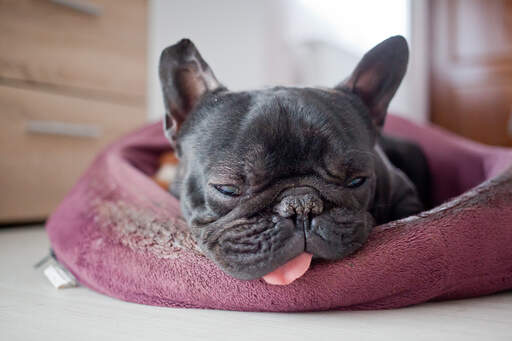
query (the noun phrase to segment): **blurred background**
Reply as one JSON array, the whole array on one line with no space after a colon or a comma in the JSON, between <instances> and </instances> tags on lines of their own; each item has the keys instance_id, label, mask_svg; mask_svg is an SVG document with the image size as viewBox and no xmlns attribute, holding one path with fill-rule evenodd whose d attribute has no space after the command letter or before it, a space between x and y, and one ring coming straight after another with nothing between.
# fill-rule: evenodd
<instances>
[{"instance_id":1,"label":"blurred background","mask_svg":"<svg viewBox=\"0 0 512 341\"><path fill-rule=\"evenodd\" d=\"M432 123L474 140L493 145L512 146L512 0L258 0L179 1L175 0L0 0L0 224L44 221L101 149L116 138L148 122L159 120L163 113L163 104L157 72L159 55L162 49L184 37L192 39L221 82L234 91L276 85L305 85L332 86L344 79L366 51L389 36L400 34L407 38L411 51L408 73L389 111L420 123Z\"/></svg>"}]
</instances>

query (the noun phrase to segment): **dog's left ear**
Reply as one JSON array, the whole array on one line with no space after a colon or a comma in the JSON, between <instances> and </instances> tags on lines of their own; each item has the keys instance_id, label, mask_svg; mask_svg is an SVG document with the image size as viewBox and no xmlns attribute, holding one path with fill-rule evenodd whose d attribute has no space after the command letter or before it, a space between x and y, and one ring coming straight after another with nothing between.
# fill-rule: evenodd
<instances>
[{"instance_id":1,"label":"dog's left ear","mask_svg":"<svg viewBox=\"0 0 512 341\"><path fill-rule=\"evenodd\" d=\"M393 36L380 43L364 55L349 78L335 87L338 89L344 89L356 94L359 96L369 109L372 119L379 129L383 126L389 103L396 92L405 74L407 67L409 52L407 43L404 37L400 36Z\"/></svg>"},{"instance_id":2,"label":"dog's left ear","mask_svg":"<svg viewBox=\"0 0 512 341\"><path fill-rule=\"evenodd\" d=\"M172 146L176 148L176 136L183 123L198 102L201 96L207 92L215 90L222 87L216 78L209 66L201 56L193 43L188 39L183 39L176 44L163 49L160 59L159 68L159 73L163 94L165 107L166 111L164 119L164 131Z\"/></svg>"}]
</instances>

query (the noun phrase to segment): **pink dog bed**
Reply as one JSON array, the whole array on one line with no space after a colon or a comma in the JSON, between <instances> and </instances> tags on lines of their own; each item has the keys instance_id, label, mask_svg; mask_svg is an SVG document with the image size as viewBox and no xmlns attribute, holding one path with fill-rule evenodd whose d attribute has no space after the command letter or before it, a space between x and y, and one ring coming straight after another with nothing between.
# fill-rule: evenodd
<instances>
[{"instance_id":1,"label":"pink dog bed","mask_svg":"<svg viewBox=\"0 0 512 341\"><path fill-rule=\"evenodd\" d=\"M461 298L488 294L512 288L512 149L484 146L461 138L434 127L415 125L401 118L390 116L385 129L395 135L411 138L421 144L427 155L432 175L432 196L437 207L419 215L375 227L365 248L342 261L314 263L305 275L288 286L267 285L263 280L239 281L225 274L197 250L184 222L179 217L179 202L149 178L155 172L159 155L170 148L159 123L150 125L114 143L103 152L67 196L47 222L47 232L57 257L77 278L84 285L99 292L127 301L161 306L256 311L306 311L336 309L370 309L395 308L428 301Z\"/></svg>"}]
</instances>

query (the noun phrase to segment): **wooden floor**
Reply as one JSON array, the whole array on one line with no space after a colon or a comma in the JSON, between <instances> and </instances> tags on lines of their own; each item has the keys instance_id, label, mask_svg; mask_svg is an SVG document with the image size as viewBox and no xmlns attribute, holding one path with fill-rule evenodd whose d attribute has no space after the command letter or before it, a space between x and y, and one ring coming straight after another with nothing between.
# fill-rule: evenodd
<instances>
[{"instance_id":1,"label":"wooden floor","mask_svg":"<svg viewBox=\"0 0 512 341\"><path fill-rule=\"evenodd\" d=\"M40 271L33 268L33 264L46 254L49 246L43 227L0 228L0 340L160 340L260 340L264 339L279 340L440 340L512 340L512 292L473 299L425 304L403 309L379 311L299 313L290 314L270 313L250 313L204 310L163 308L128 303L107 297L83 287L57 290L53 288Z\"/></svg>"}]
</instances>

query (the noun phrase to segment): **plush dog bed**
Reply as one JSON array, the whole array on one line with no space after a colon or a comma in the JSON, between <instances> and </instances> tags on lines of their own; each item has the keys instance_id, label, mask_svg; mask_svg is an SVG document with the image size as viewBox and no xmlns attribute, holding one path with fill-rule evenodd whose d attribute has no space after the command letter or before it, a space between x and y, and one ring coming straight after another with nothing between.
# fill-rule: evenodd
<instances>
[{"instance_id":1,"label":"plush dog bed","mask_svg":"<svg viewBox=\"0 0 512 341\"><path fill-rule=\"evenodd\" d=\"M512 149L483 146L430 126L419 126L397 117L389 116L385 130L396 135L410 138L420 143L427 155L432 175L432 197L437 207L419 215L375 227L365 248L340 262L316 262L304 276L287 286L272 286L262 280L240 281L226 275L198 251L179 215L179 202L150 179L157 169L159 156L170 148L159 123L150 125L119 140L102 152L49 219L46 226L52 246L59 261L65 265L83 285L110 296L133 302L162 306L253 311L306 311L336 309L375 309L400 307L428 301L478 296L512 288L512 162Z\"/></svg>"}]
</instances>

